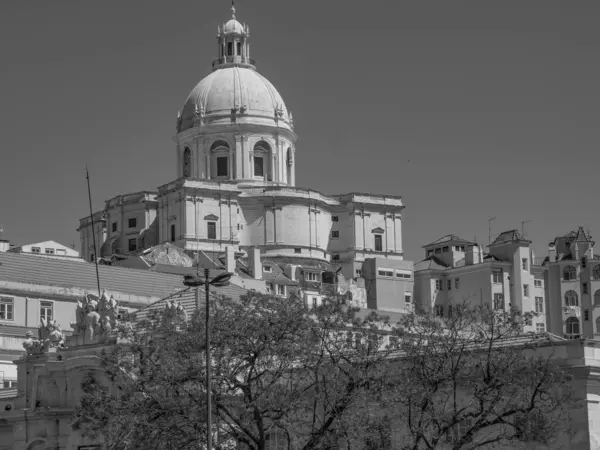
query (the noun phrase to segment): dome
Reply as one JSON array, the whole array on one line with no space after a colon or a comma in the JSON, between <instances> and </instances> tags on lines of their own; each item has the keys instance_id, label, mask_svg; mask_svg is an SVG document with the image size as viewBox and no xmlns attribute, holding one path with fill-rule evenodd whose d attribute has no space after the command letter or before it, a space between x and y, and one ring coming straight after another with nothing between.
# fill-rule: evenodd
<instances>
[{"instance_id":1,"label":"dome","mask_svg":"<svg viewBox=\"0 0 600 450\"><path fill-rule=\"evenodd\" d=\"M210 123L222 119L231 124L232 110L236 110L236 122L276 126L291 130L289 113L281 96L271 83L251 67L230 66L217 69L200 81L192 91L186 101L181 114L179 132L194 127L194 121L198 115L203 116L204 123Z\"/></svg>"},{"instance_id":2,"label":"dome","mask_svg":"<svg viewBox=\"0 0 600 450\"><path fill-rule=\"evenodd\" d=\"M228 22L223 25L223 33L226 34L242 34L244 30L244 28L242 24L238 21L237 20L232 18Z\"/></svg>"}]
</instances>

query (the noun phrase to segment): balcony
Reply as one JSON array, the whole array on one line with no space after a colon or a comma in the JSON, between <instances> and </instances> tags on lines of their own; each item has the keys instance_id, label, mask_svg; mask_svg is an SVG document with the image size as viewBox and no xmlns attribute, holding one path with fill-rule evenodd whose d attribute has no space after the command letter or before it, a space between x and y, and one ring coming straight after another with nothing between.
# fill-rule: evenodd
<instances>
[{"instance_id":1,"label":"balcony","mask_svg":"<svg viewBox=\"0 0 600 450\"><path fill-rule=\"evenodd\" d=\"M221 58L217 59L212 62L212 67L214 68L220 65L229 64L242 64L254 66L255 62L253 59L241 56L228 56Z\"/></svg>"}]
</instances>

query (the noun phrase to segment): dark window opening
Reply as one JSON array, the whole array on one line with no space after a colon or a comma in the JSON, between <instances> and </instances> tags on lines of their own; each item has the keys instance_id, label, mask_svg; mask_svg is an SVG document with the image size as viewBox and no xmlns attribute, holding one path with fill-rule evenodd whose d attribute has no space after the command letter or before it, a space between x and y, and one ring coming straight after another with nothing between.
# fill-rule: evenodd
<instances>
[{"instance_id":1,"label":"dark window opening","mask_svg":"<svg viewBox=\"0 0 600 450\"><path fill-rule=\"evenodd\" d=\"M339 231L337 230L333 230L331 233L331 237L334 238L339 238Z\"/></svg>"},{"instance_id":2,"label":"dark window opening","mask_svg":"<svg viewBox=\"0 0 600 450\"><path fill-rule=\"evenodd\" d=\"M112 224L112 232L116 232L117 230L117 223L115 222L113 223Z\"/></svg>"},{"instance_id":3,"label":"dark window opening","mask_svg":"<svg viewBox=\"0 0 600 450\"><path fill-rule=\"evenodd\" d=\"M264 177L264 168L263 157L256 157L255 155L254 160L254 176L260 177Z\"/></svg>"},{"instance_id":4,"label":"dark window opening","mask_svg":"<svg viewBox=\"0 0 600 450\"><path fill-rule=\"evenodd\" d=\"M232 56L233 54L233 44L232 42L228 42L227 45L227 56Z\"/></svg>"},{"instance_id":5,"label":"dark window opening","mask_svg":"<svg viewBox=\"0 0 600 450\"><path fill-rule=\"evenodd\" d=\"M131 228L135 228L137 226L137 222L136 218L129 218L128 221L128 227Z\"/></svg>"},{"instance_id":6,"label":"dark window opening","mask_svg":"<svg viewBox=\"0 0 600 450\"><path fill-rule=\"evenodd\" d=\"M172 224L170 230L170 234L171 234L170 238L171 242L174 242L176 240L175 235L175 224Z\"/></svg>"},{"instance_id":7,"label":"dark window opening","mask_svg":"<svg viewBox=\"0 0 600 450\"><path fill-rule=\"evenodd\" d=\"M382 236L380 235L376 235L374 236L375 240L375 251L382 251Z\"/></svg>"},{"instance_id":8,"label":"dark window opening","mask_svg":"<svg viewBox=\"0 0 600 450\"><path fill-rule=\"evenodd\" d=\"M299 254L301 253L301 248L295 248L294 251L294 253Z\"/></svg>"},{"instance_id":9,"label":"dark window opening","mask_svg":"<svg viewBox=\"0 0 600 450\"><path fill-rule=\"evenodd\" d=\"M190 177L191 173L191 151L190 149L186 147L184 151L183 160L183 176L187 178L188 177Z\"/></svg>"},{"instance_id":10,"label":"dark window opening","mask_svg":"<svg viewBox=\"0 0 600 450\"><path fill-rule=\"evenodd\" d=\"M137 242L136 238L132 238L128 240L128 248L130 252L133 251L135 251L137 248Z\"/></svg>"},{"instance_id":11,"label":"dark window opening","mask_svg":"<svg viewBox=\"0 0 600 450\"><path fill-rule=\"evenodd\" d=\"M217 157L217 176L227 176L228 174L228 157Z\"/></svg>"},{"instance_id":12,"label":"dark window opening","mask_svg":"<svg viewBox=\"0 0 600 450\"><path fill-rule=\"evenodd\" d=\"M242 55L242 46L241 42L237 42L237 55L240 56Z\"/></svg>"},{"instance_id":13,"label":"dark window opening","mask_svg":"<svg viewBox=\"0 0 600 450\"><path fill-rule=\"evenodd\" d=\"M216 222L207 222L207 235L208 239L216 239Z\"/></svg>"}]
</instances>

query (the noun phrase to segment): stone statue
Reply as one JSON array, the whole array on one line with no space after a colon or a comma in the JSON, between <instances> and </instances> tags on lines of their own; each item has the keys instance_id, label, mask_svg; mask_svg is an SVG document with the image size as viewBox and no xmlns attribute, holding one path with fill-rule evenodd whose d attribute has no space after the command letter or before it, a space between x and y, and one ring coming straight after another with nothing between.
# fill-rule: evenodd
<instances>
[{"instance_id":1,"label":"stone statue","mask_svg":"<svg viewBox=\"0 0 600 450\"><path fill-rule=\"evenodd\" d=\"M184 309L180 303L173 299L171 299L166 301L164 314L163 317L163 325L168 325L172 324L177 325L187 322L187 315Z\"/></svg>"},{"instance_id":2,"label":"stone statue","mask_svg":"<svg viewBox=\"0 0 600 450\"><path fill-rule=\"evenodd\" d=\"M118 305L116 299L111 294L110 298L104 290L99 297L92 294L86 293L82 301L78 301L76 313L76 322L71 324L74 331L71 343L78 345L100 343L105 341L112 335L118 324Z\"/></svg>"},{"instance_id":3,"label":"stone statue","mask_svg":"<svg viewBox=\"0 0 600 450\"><path fill-rule=\"evenodd\" d=\"M43 343L39 340L33 340L33 333L30 331L26 331L26 338L22 344L27 353L31 355L42 354L44 353L44 347Z\"/></svg>"}]
</instances>

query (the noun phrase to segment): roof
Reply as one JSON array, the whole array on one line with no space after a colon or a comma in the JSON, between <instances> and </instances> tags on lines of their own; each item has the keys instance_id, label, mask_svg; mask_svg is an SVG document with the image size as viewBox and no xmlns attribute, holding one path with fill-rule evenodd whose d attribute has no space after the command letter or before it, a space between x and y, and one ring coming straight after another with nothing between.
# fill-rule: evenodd
<instances>
[{"instance_id":1,"label":"roof","mask_svg":"<svg viewBox=\"0 0 600 450\"><path fill-rule=\"evenodd\" d=\"M94 264L69 260L40 258L35 255L23 253L6 253L0 252L0 280L5 280L40 285L64 287L76 287L93 291L97 290L96 268ZM98 268L100 279L101 288L111 291L150 297L161 297L173 293L174 289L183 287L181 275L157 273L145 270L99 265Z\"/></svg>"},{"instance_id":2,"label":"roof","mask_svg":"<svg viewBox=\"0 0 600 450\"><path fill-rule=\"evenodd\" d=\"M475 244L475 242L466 240L457 236L453 234L448 234L428 244L423 246L423 248L424 248L445 243L462 243L471 245Z\"/></svg>"},{"instance_id":3,"label":"roof","mask_svg":"<svg viewBox=\"0 0 600 450\"><path fill-rule=\"evenodd\" d=\"M497 238L490 244L490 246L508 243L513 242L517 242L522 241L531 243L532 242L526 239L515 229L506 231L499 234Z\"/></svg>"},{"instance_id":4,"label":"roof","mask_svg":"<svg viewBox=\"0 0 600 450\"><path fill-rule=\"evenodd\" d=\"M137 320L147 319L149 312L164 309L167 300L176 300L183 308L189 317L196 309L196 288L185 288L178 292L170 295L135 312L135 316ZM210 293L217 300L224 297L234 299L238 299L242 296L247 294L248 290L232 284L227 285L229 286L219 287L210 286ZM198 289L198 303L200 307L205 304L205 290L203 287ZM212 271L208 276L211 278L218 273Z\"/></svg>"},{"instance_id":5,"label":"roof","mask_svg":"<svg viewBox=\"0 0 600 450\"><path fill-rule=\"evenodd\" d=\"M591 242L592 240L590 235L580 226L576 232L572 232L574 233L574 242Z\"/></svg>"},{"instance_id":6,"label":"roof","mask_svg":"<svg viewBox=\"0 0 600 450\"><path fill-rule=\"evenodd\" d=\"M428 257L424 260L414 265L414 272L425 270L445 270L449 267L438 258L433 255Z\"/></svg>"}]
</instances>

